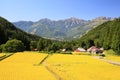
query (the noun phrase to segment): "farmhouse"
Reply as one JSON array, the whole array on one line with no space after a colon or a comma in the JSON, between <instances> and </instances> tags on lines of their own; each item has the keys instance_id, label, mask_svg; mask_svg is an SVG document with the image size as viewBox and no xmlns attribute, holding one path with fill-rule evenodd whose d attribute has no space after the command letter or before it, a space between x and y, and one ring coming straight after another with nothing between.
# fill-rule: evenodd
<instances>
[{"instance_id":1,"label":"farmhouse","mask_svg":"<svg viewBox=\"0 0 120 80\"><path fill-rule=\"evenodd\" d=\"M94 54L103 53L104 48L103 50L103 48L98 48L95 46L90 47L88 50L87 48L87 52L93 53Z\"/></svg>"},{"instance_id":2,"label":"farmhouse","mask_svg":"<svg viewBox=\"0 0 120 80\"><path fill-rule=\"evenodd\" d=\"M75 51L71 53L73 54L79 55L82 54L86 54L86 50L83 48L80 47L75 50L73 50Z\"/></svg>"},{"instance_id":3,"label":"farmhouse","mask_svg":"<svg viewBox=\"0 0 120 80\"><path fill-rule=\"evenodd\" d=\"M86 50L82 48L78 48L73 52L86 52Z\"/></svg>"},{"instance_id":4,"label":"farmhouse","mask_svg":"<svg viewBox=\"0 0 120 80\"><path fill-rule=\"evenodd\" d=\"M67 49L62 49L62 52L65 52L66 50Z\"/></svg>"},{"instance_id":5,"label":"farmhouse","mask_svg":"<svg viewBox=\"0 0 120 80\"><path fill-rule=\"evenodd\" d=\"M35 51L38 51L38 49L36 48L32 49Z\"/></svg>"}]
</instances>

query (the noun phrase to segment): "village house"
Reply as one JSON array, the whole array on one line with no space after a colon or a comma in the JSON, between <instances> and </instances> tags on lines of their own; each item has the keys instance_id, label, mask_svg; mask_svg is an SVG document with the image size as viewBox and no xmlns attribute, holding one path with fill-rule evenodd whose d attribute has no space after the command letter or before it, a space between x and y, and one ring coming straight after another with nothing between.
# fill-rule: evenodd
<instances>
[{"instance_id":1,"label":"village house","mask_svg":"<svg viewBox=\"0 0 120 80\"><path fill-rule=\"evenodd\" d=\"M38 49L36 48L32 49L35 51L38 51Z\"/></svg>"},{"instance_id":2,"label":"village house","mask_svg":"<svg viewBox=\"0 0 120 80\"><path fill-rule=\"evenodd\" d=\"M75 51L71 53L77 55L83 54L85 54L83 53L87 51L83 48L80 47L78 48L75 50L73 50Z\"/></svg>"},{"instance_id":3,"label":"village house","mask_svg":"<svg viewBox=\"0 0 120 80\"><path fill-rule=\"evenodd\" d=\"M73 52L85 52L87 51L83 48L78 48Z\"/></svg>"},{"instance_id":4,"label":"village house","mask_svg":"<svg viewBox=\"0 0 120 80\"><path fill-rule=\"evenodd\" d=\"M102 48L98 48L95 46L90 47L88 50L87 48L87 52L93 53L94 54L103 53L104 49Z\"/></svg>"},{"instance_id":5,"label":"village house","mask_svg":"<svg viewBox=\"0 0 120 80\"><path fill-rule=\"evenodd\" d=\"M67 49L62 49L62 52L65 52L66 50Z\"/></svg>"}]
</instances>

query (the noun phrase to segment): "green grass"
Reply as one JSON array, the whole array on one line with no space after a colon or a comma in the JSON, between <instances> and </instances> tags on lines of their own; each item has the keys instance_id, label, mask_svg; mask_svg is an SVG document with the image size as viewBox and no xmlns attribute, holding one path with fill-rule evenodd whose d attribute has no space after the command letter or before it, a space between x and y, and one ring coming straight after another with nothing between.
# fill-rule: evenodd
<instances>
[{"instance_id":1,"label":"green grass","mask_svg":"<svg viewBox=\"0 0 120 80\"><path fill-rule=\"evenodd\" d=\"M108 56L118 56L118 55L115 51L111 50L107 50L103 52Z\"/></svg>"}]
</instances>

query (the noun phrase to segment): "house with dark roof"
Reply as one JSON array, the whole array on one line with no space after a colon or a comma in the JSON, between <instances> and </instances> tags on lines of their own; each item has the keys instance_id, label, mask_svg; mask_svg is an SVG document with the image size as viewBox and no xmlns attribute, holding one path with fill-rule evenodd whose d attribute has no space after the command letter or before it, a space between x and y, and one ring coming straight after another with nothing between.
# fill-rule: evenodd
<instances>
[{"instance_id":1,"label":"house with dark roof","mask_svg":"<svg viewBox=\"0 0 120 80\"><path fill-rule=\"evenodd\" d=\"M102 48L98 48L95 46L93 46L89 48L88 47L87 52L89 52L94 54L103 53L104 49Z\"/></svg>"}]
</instances>

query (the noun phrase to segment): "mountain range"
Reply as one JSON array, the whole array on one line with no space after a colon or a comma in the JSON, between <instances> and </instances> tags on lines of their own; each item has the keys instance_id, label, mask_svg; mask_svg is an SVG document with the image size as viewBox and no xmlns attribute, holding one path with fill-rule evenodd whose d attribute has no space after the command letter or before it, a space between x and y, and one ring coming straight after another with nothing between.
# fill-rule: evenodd
<instances>
[{"instance_id":1,"label":"mountain range","mask_svg":"<svg viewBox=\"0 0 120 80\"><path fill-rule=\"evenodd\" d=\"M62 20L54 21L56 20L51 20L47 18L43 19L39 19L41 20L35 22L29 21L23 21L13 22L14 25L23 30L31 34L36 34L44 38L59 40L71 40L80 38L82 35L86 33L93 28L107 21L113 20L113 18L107 17L98 17L92 20L88 20L80 19L73 17L70 18Z\"/></svg>"}]
</instances>

